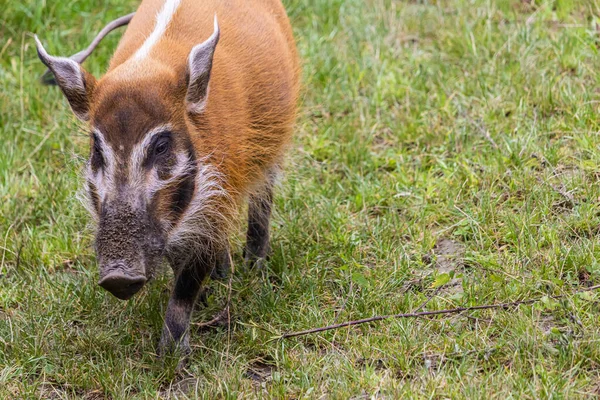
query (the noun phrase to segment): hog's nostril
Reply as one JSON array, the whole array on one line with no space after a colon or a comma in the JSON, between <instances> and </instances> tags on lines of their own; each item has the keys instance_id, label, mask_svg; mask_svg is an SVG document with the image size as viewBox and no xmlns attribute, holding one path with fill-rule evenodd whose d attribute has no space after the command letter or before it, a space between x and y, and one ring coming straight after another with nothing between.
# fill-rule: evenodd
<instances>
[{"instance_id":1,"label":"hog's nostril","mask_svg":"<svg viewBox=\"0 0 600 400\"><path fill-rule=\"evenodd\" d=\"M117 270L110 273L101 279L98 284L119 299L126 300L130 298L142 288L146 281L146 277L141 275L133 276L128 275L121 270Z\"/></svg>"}]
</instances>

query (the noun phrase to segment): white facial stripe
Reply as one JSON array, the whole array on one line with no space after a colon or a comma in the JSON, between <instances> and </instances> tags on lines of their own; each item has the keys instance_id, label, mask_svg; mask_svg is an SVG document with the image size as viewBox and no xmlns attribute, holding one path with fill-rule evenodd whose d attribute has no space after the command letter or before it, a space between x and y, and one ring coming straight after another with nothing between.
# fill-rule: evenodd
<instances>
[{"instance_id":1,"label":"white facial stripe","mask_svg":"<svg viewBox=\"0 0 600 400\"><path fill-rule=\"evenodd\" d=\"M180 3L180 0L166 0L160 12L157 14L155 27L153 31L143 44L136 52L133 59L138 60L146 58L154 45L155 45L165 32L168 26Z\"/></svg>"}]
</instances>

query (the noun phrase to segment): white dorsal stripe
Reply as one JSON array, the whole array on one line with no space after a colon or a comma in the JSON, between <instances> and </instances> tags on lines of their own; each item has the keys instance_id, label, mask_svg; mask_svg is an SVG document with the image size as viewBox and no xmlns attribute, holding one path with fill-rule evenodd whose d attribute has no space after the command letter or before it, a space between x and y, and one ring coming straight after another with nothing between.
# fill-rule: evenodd
<instances>
[{"instance_id":1,"label":"white dorsal stripe","mask_svg":"<svg viewBox=\"0 0 600 400\"><path fill-rule=\"evenodd\" d=\"M153 31L143 44L136 52L133 58L136 60L140 60L146 58L154 45L155 45L165 32L181 1L182 0L166 0L162 8L157 15L155 27Z\"/></svg>"}]
</instances>

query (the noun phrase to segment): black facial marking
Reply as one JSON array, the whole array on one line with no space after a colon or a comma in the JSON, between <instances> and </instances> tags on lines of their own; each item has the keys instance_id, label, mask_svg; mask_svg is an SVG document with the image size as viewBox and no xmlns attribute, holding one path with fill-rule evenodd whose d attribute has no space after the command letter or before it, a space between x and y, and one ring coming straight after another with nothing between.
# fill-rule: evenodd
<instances>
[{"instance_id":1,"label":"black facial marking","mask_svg":"<svg viewBox=\"0 0 600 400\"><path fill-rule=\"evenodd\" d=\"M96 133L92 133L93 140L91 152L91 167L94 172L98 171L100 169L105 167L105 161L99 139Z\"/></svg>"},{"instance_id":2,"label":"black facial marking","mask_svg":"<svg viewBox=\"0 0 600 400\"><path fill-rule=\"evenodd\" d=\"M195 187L195 174L190 174L178 184L173 194L171 201L172 207L172 211L178 216L182 214L187 207L191 201L194 193Z\"/></svg>"},{"instance_id":3,"label":"black facial marking","mask_svg":"<svg viewBox=\"0 0 600 400\"><path fill-rule=\"evenodd\" d=\"M188 162L194 166L189 173L177 186L171 198L172 209L174 216L177 220L189 205L193 197L195 189L195 180L197 172L197 169L195 153L192 142L188 142L186 145L188 158Z\"/></svg>"}]
</instances>

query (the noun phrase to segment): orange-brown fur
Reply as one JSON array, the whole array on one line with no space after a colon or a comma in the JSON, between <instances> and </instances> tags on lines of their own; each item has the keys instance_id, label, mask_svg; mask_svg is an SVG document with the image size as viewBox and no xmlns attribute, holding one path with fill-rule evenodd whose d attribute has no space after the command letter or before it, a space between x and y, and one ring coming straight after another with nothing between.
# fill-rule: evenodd
<instances>
[{"instance_id":1,"label":"orange-brown fur","mask_svg":"<svg viewBox=\"0 0 600 400\"><path fill-rule=\"evenodd\" d=\"M165 33L152 49L148 58L141 61L130 60L134 54L154 28L156 16L165 0L144 0L130 23L112 59L107 74L95 84L91 91L91 120L110 124L110 119L120 118L114 111L119 110L123 119L129 116L132 120L125 129L116 130L121 137L110 138L131 147L154 121L166 122L161 117L169 116L174 127L186 126L198 157L207 157L225 178L224 187L235 200L240 200L248 193L260 187L266 171L280 162L287 143L290 139L295 114L299 84L298 61L290 25L282 5L278 0L258 0L204 1L182 0ZM199 115L189 115L185 109L186 73L188 56L192 47L208 38L213 33L213 17L216 13L222 35L215 52L206 109ZM132 106L131 112L123 111L127 106L127 98L140 97L153 108L144 113ZM124 124L121 120L112 124ZM115 132L114 128L105 132Z\"/></svg>"}]
</instances>

